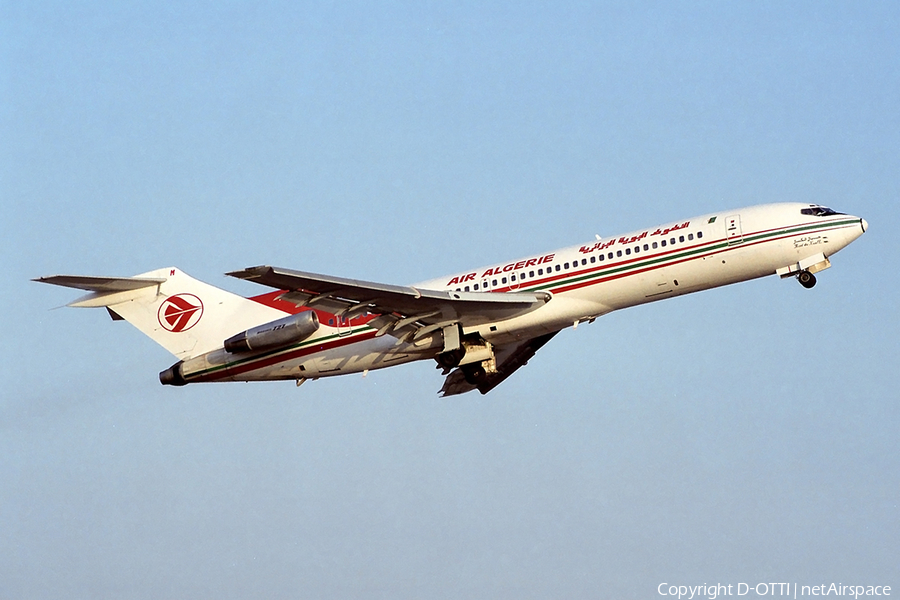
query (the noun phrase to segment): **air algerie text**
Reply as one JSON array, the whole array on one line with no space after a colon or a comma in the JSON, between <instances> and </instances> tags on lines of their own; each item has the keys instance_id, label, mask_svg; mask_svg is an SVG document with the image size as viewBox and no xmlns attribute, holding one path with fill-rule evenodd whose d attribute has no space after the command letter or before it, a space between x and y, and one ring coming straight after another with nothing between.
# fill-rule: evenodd
<instances>
[{"instance_id":1,"label":"air algerie text","mask_svg":"<svg viewBox=\"0 0 900 600\"><path fill-rule=\"evenodd\" d=\"M555 254L552 253L541 257L529 259L507 264L502 266L488 268L478 279L482 279L491 276L495 276L517 270L532 267L536 265L547 264L554 260ZM447 284L447 286L464 283L476 280L477 272L472 272L467 274L458 276L451 279Z\"/></svg>"}]
</instances>

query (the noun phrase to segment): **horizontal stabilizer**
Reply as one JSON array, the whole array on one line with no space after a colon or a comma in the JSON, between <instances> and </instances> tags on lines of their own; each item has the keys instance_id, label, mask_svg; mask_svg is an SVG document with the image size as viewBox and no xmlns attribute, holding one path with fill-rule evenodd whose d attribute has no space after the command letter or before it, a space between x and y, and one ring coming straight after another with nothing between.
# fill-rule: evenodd
<instances>
[{"instance_id":1,"label":"horizontal stabilizer","mask_svg":"<svg viewBox=\"0 0 900 600\"><path fill-rule=\"evenodd\" d=\"M161 284L167 280L160 278L126 277L104 277L84 276L56 275L45 277L36 278L31 281L34 281L100 293L116 292L134 290Z\"/></svg>"}]
</instances>

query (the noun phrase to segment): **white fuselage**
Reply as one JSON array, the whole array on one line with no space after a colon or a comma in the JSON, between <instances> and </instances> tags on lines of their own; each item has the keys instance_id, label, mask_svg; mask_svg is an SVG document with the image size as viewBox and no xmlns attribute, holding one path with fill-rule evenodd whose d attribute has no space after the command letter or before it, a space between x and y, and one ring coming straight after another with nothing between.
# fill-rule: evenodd
<instances>
[{"instance_id":1,"label":"white fuselage","mask_svg":"<svg viewBox=\"0 0 900 600\"><path fill-rule=\"evenodd\" d=\"M756 206L699 216L507 262L495 264L415 284L415 288L490 293L543 291L552 293L552 299L533 311L517 317L463 328L463 335L475 334L494 345L508 344L557 331L619 309L778 273L784 276L827 269L829 257L865 233L866 223L862 218L840 214L817 215L800 213L810 204L791 203ZM376 336L376 329L365 324L371 317L362 316L345 323L320 317L321 329L298 349L241 359L241 364L215 366L217 362L233 360L226 352L187 360L184 373L208 373L196 381L304 379L365 371L438 356L443 347L439 333L408 342L389 335Z\"/></svg>"}]
</instances>

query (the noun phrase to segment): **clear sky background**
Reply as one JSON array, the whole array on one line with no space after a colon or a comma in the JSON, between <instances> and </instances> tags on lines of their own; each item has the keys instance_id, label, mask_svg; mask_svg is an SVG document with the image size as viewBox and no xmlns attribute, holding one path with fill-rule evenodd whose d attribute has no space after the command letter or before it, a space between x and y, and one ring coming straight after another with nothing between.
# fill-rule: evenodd
<instances>
[{"instance_id":1,"label":"clear sky background","mask_svg":"<svg viewBox=\"0 0 900 600\"><path fill-rule=\"evenodd\" d=\"M659 584L794 582L900 586L900 446L897 245L900 156L900 6L896 2L464 3L123 2L104 3L0 3L0 228L3 260L0 428L0 594L1 598L654 598ZM487 396L436 397L443 380L430 362L311 383L204 384L169 389L156 379L175 359L125 323L112 323L103 310L53 310L78 294L28 281L50 274L131 275L169 265L246 296L266 290L221 274L262 263L399 285L712 211L773 201L816 202L868 219L871 231L836 256L814 290L772 277L624 311L558 336L526 366Z\"/></svg>"}]
</instances>

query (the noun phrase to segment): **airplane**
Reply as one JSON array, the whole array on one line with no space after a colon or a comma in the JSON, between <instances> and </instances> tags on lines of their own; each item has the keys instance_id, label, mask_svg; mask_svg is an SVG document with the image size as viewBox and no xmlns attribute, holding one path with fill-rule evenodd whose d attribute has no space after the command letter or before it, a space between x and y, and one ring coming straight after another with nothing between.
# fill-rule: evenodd
<instances>
[{"instance_id":1,"label":"airplane","mask_svg":"<svg viewBox=\"0 0 900 600\"><path fill-rule=\"evenodd\" d=\"M195 280L174 266L129 277L49 276L34 280L90 292L68 305L75 307L105 307L112 319L128 321L180 360L159 374L161 384L177 386L200 382L294 380L298 386L308 380L373 370L420 360L435 360L445 379L439 394L444 397L474 391L488 393L526 363L562 329L588 323L612 311L765 276L794 277L807 289L817 284L815 274L831 266L830 257L862 235L869 228L866 220L814 204L778 203L712 213L556 250L465 271L407 286L389 285L267 266L252 267L226 274L273 288L268 293L246 298Z\"/></svg>"}]
</instances>

